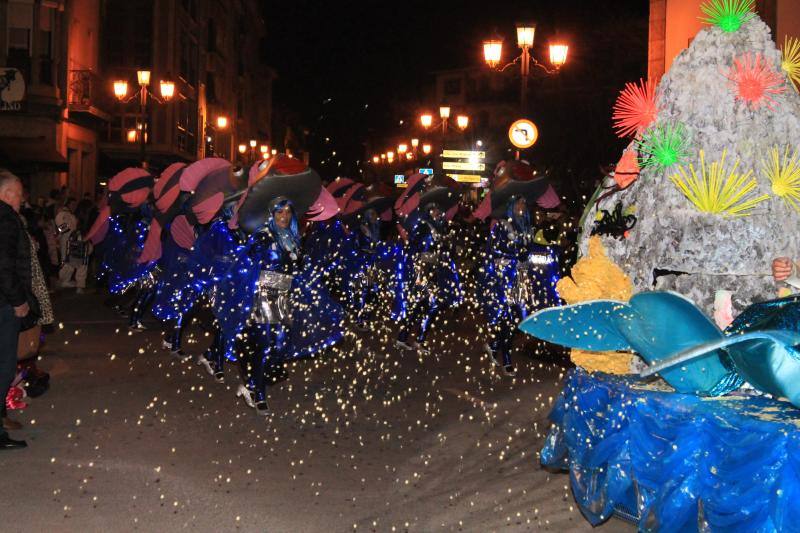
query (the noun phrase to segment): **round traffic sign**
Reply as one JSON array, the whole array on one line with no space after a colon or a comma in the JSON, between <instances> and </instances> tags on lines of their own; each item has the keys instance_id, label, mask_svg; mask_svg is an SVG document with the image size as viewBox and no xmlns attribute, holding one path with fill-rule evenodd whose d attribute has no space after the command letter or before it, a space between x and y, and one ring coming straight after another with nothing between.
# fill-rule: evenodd
<instances>
[{"instance_id":1,"label":"round traffic sign","mask_svg":"<svg viewBox=\"0 0 800 533\"><path fill-rule=\"evenodd\" d=\"M538 129L534 123L526 119L521 119L514 122L509 129L508 135L511 142L515 147L522 149L528 148L534 145L538 139Z\"/></svg>"}]
</instances>

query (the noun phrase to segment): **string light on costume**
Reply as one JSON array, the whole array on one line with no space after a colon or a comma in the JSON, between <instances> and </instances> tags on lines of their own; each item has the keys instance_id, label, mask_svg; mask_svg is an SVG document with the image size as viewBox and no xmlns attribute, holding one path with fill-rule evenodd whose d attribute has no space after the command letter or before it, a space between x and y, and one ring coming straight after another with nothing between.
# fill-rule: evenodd
<instances>
[{"instance_id":1,"label":"string light on costume","mask_svg":"<svg viewBox=\"0 0 800 533\"><path fill-rule=\"evenodd\" d=\"M755 0L710 0L703 3L700 8L705 17L700 17L701 21L707 24L716 26L726 33L730 33L738 31L744 23L752 19L755 15L754 8Z\"/></svg>"},{"instance_id":2,"label":"string light on costume","mask_svg":"<svg viewBox=\"0 0 800 533\"><path fill-rule=\"evenodd\" d=\"M658 170L664 170L675 164L683 164L689 155L688 151L689 145L688 137L685 127L679 123L667 123L656 125L645 132L641 140L637 142L637 149L639 156L639 164L641 168L654 168Z\"/></svg>"},{"instance_id":3,"label":"string light on costume","mask_svg":"<svg viewBox=\"0 0 800 533\"><path fill-rule=\"evenodd\" d=\"M787 75L792 82L793 86L797 92L800 84L800 38L786 36L785 43L781 50L782 54L781 68Z\"/></svg>"},{"instance_id":4,"label":"string light on costume","mask_svg":"<svg viewBox=\"0 0 800 533\"><path fill-rule=\"evenodd\" d=\"M784 77L779 74L760 53L754 55L749 53L734 59L734 64L726 74L732 87L736 92L737 98L747 103L752 109L757 110L763 105L773 110L776 103L772 96L784 93L786 89Z\"/></svg>"},{"instance_id":5,"label":"string light on costume","mask_svg":"<svg viewBox=\"0 0 800 533\"><path fill-rule=\"evenodd\" d=\"M637 135L648 127L654 122L658 114L658 109L656 103L656 84L649 80L640 80L638 84L634 83L627 83L625 87L621 92L614 106L613 118L616 134L621 138Z\"/></svg>"},{"instance_id":6,"label":"string light on costume","mask_svg":"<svg viewBox=\"0 0 800 533\"><path fill-rule=\"evenodd\" d=\"M782 156L778 147L770 149L768 157L762 160L762 171L770 182L772 191L775 195L781 198L796 211L800 212L800 155L796 149L790 156L790 147L787 146Z\"/></svg>"},{"instance_id":7,"label":"string light on costume","mask_svg":"<svg viewBox=\"0 0 800 533\"><path fill-rule=\"evenodd\" d=\"M669 178L675 185L694 206L701 212L735 217L748 216L758 204L768 199L769 195L765 194L755 197L751 194L757 187L757 182L752 176L752 170L742 174L737 173L739 162L738 158L730 170L726 171L725 161L727 150L724 150L721 159L706 166L704 151L700 150L700 174L691 163L688 173L684 166L680 166L677 173Z\"/></svg>"}]
</instances>

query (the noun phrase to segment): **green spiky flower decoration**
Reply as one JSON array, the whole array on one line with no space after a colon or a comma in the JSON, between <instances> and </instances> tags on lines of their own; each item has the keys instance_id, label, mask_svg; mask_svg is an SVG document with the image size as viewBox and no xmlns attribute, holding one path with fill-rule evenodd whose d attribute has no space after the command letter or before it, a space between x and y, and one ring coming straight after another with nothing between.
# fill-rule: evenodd
<instances>
[{"instance_id":1,"label":"green spiky flower decoration","mask_svg":"<svg viewBox=\"0 0 800 533\"><path fill-rule=\"evenodd\" d=\"M800 155L796 149L790 156L790 147L787 146L782 156L778 147L773 147L769 152L768 158L762 160L762 171L771 183L772 193L781 198L796 211L800 212Z\"/></svg>"},{"instance_id":2,"label":"green spiky flower decoration","mask_svg":"<svg viewBox=\"0 0 800 533\"><path fill-rule=\"evenodd\" d=\"M739 160L737 159L732 168L726 169L726 149L719 160L707 165L704 153L701 149L699 170L690 163L688 170L683 166L678 167L678 172L670 178L675 185L692 204L701 212L733 217L749 216L758 204L769 199L769 195L765 194L755 196L757 182L752 176L752 170L742 174L738 172Z\"/></svg>"},{"instance_id":3,"label":"green spiky flower decoration","mask_svg":"<svg viewBox=\"0 0 800 533\"><path fill-rule=\"evenodd\" d=\"M641 140L637 142L637 148L639 155L639 164L641 168L652 168L662 171L676 164L682 164L689 156L688 150L689 146L688 137L685 127L679 123L660 123L646 131Z\"/></svg>"},{"instance_id":4,"label":"green spiky flower decoration","mask_svg":"<svg viewBox=\"0 0 800 533\"><path fill-rule=\"evenodd\" d=\"M701 5L701 10L705 17L701 17L701 21L708 24L715 25L724 31L730 33L738 31L744 23L750 20L755 16L754 9L755 0L708 0Z\"/></svg>"},{"instance_id":5,"label":"green spiky flower decoration","mask_svg":"<svg viewBox=\"0 0 800 533\"><path fill-rule=\"evenodd\" d=\"M784 46L782 49L782 54L781 69L785 72L792 82L793 86L797 92L800 82L800 39L793 37L786 36Z\"/></svg>"}]
</instances>

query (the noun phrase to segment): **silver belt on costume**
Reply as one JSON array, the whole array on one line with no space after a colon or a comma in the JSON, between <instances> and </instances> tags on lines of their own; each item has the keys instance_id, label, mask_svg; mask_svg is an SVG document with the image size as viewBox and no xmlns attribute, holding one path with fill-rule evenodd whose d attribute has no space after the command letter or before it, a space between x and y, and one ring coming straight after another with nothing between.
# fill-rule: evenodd
<instances>
[{"instance_id":1,"label":"silver belt on costume","mask_svg":"<svg viewBox=\"0 0 800 533\"><path fill-rule=\"evenodd\" d=\"M293 279L291 275L265 270L260 272L259 279L257 283L252 317L255 322L261 324L274 324L281 323L291 325L291 305L289 293Z\"/></svg>"}]
</instances>

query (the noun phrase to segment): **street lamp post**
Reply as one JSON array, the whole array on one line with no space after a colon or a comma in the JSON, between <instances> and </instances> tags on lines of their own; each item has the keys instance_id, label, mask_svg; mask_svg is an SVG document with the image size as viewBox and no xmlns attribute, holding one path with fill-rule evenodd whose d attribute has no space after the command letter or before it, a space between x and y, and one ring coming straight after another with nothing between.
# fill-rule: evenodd
<instances>
[{"instance_id":1,"label":"street lamp post","mask_svg":"<svg viewBox=\"0 0 800 533\"><path fill-rule=\"evenodd\" d=\"M207 121L205 125L205 140L208 146L210 146L209 155L212 157L216 156L217 150L218 132L227 129L228 124L228 120L226 116L221 115L217 117L215 122L211 123ZM228 151L227 149L223 151L223 155L227 155Z\"/></svg>"},{"instance_id":2,"label":"street lamp post","mask_svg":"<svg viewBox=\"0 0 800 533\"><path fill-rule=\"evenodd\" d=\"M221 115L217 117L216 123L214 143L213 145L214 151L216 151L217 141L218 143L217 134L218 132L227 130L228 126L228 120L227 116ZM230 149L230 142L228 142L223 154L227 157L229 153Z\"/></svg>"},{"instance_id":3,"label":"street lamp post","mask_svg":"<svg viewBox=\"0 0 800 533\"><path fill-rule=\"evenodd\" d=\"M520 105L523 116L527 112L528 78L531 73L531 66L539 67L547 75L556 74L567 61L568 48L566 44L554 42L549 45L551 69L535 59L531 52L535 37L536 25L532 23L518 23L516 27L517 37L517 44L522 53L504 66L500 67L502 52L502 40L496 38L485 40L483 44L484 60L490 68L500 71L504 71L518 62L520 63L521 90L520 99Z\"/></svg>"},{"instance_id":4,"label":"street lamp post","mask_svg":"<svg viewBox=\"0 0 800 533\"><path fill-rule=\"evenodd\" d=\"M147 126L147 106L150 98L161 104L169 102L174 97L175 87L175 83L167 79L162 79L159 83L161 98L157 96L150 90L151 72L148 70L137 70L137 81L140 89L129 98L127 97L128 89L128 81L120 79L113 82L114 93L118 100L124 104L129 102L138 96L139 97L140 117L140 127L139 136L140 152L139 157L141 166L147 169L146 150L146 139L149 129Z\"/></svg>"},{"instance_id":5,"label":"street lamp post","mask_svg":"<svg viewBox=\"0 0 800 533\"><path fill-rule=\"evenodd\" d=\"M445 144L447 137L448 125L451 114L451 107L446 105L439 106L439 114L441 121L441 150L445 150ZM469 122L469 116L462 114L456 116L456 124L459 130L463 132L467 129ZM420 123L423 128L427 130L433 126L433 119L431 114L427 113L423 113L420 117ZM431 151L431 144L423 144L423 154L428 155Z\"/></svg>"},{"instance_id":6,"label":"street lamp post","mask_svg":"<svg viewBox=\"0 0 800 533\"><path fill-rule=\"evenodd\" d=\"M449 120L451 110L449 106L440 106L439 111L440 117L442 121L442 134L445 135L447 131L448 120Z\"/></svg>"},{"instance_id":7,"label":"street lamp post","mask_svg":"<svg viewBox=\"0 0 800 533\"><path fill-rule=\"evenodd\" d=\"M250 153L251 164L255 162L256 160L256 147L258 143L255 139L250 139L249 141Z\"/></svg>"}]
</instances>

